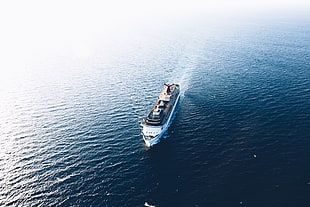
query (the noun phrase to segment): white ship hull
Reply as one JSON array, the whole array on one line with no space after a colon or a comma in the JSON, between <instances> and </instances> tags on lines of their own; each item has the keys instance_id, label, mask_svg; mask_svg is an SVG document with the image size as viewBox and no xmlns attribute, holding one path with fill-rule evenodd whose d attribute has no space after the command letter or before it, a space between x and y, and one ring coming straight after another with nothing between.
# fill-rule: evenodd
<instances>
[{"instance_id":1,"label":"white ship hull","mask_svg":"<svg viewBox=\"0 0 310 207\"><path fill-rule=\"evenodd\" d=\"M171 123L174 113L180 97L180 95L178 95L172 110L170 114L168 119L164 125L158 126L152 126L144 124L141 124L142 128L143 126L142 132L143 138L145 143L147 147L150 147L160 142L161 137L162 137L169 127ZM150 136L146 136L144 135L149 134L151 133L155 134L154 135L151 139Z\"/></svg>"}]
</instances>

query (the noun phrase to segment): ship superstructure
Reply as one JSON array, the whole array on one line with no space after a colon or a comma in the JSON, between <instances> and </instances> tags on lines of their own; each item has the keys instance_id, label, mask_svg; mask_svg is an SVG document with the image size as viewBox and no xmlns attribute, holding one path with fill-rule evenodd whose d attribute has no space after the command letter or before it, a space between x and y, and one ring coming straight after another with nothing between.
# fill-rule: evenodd
<instances>
[{"instance_id":1,"label":"ship superstructure","mask_svg":"<svg viewBox=\"0 0 310 207\"><path fill-rule=\"evenodd\" d=\"M142 132L143 138L147 146L150 147L155 144L159 142L161 137L168 128L170 124L172 116L174 112L180 96L180 86L177 84L164 84L164 89L159 95L154 105L151 110L148 114L146 118L142 121L141 126L143 127Z\"/></svg>"}]
</instances>

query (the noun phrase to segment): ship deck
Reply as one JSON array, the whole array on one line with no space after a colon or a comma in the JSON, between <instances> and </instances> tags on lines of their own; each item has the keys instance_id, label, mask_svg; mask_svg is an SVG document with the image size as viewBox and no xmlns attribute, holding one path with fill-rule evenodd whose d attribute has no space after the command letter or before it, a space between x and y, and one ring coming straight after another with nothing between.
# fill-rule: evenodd
<instances>
[{"instance_id":1,"label":"ship deck","mask_svg":"<svg viewBox=\"0 0 310 207\"><path fill-rule=\"evenodd\" d=\"M165 87L163 90L159 95L153 107L142 124L149 126L161 126L165 124L168 119L177 99L179 95L179 85L175 84L170 85L166 84L165 83Z\"/></svg>"}]
</instances>

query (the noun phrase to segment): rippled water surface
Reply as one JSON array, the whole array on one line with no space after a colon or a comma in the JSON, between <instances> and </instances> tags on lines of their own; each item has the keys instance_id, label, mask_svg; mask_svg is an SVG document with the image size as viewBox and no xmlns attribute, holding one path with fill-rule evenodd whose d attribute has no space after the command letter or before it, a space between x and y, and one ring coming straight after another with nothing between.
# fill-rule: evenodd
<instances>
[{"instance_id":1,"label":"rippled water surface","mask_svg":"<svg viewBox=\"0 0 310 207\"><path fill-rule=\"evenodd\" d=\"M96 43L94 56L81 60L70 56L50 55L30 64L22 74L16 74L15 81L1 85L0 132L0 206L143 206L145 202L159 207L164 206L309 206L310 176L310 19L276 18L216 24L208 23L204 18L175 27L157 28L139 36L130 35L131 44L121 45L104 54L100 36ZM141 136L139 123L149 110L165 82L176 82L181 84L183 95L174 120L163 141L151 149L145 147Z\"/></svg>"}]
</instances>

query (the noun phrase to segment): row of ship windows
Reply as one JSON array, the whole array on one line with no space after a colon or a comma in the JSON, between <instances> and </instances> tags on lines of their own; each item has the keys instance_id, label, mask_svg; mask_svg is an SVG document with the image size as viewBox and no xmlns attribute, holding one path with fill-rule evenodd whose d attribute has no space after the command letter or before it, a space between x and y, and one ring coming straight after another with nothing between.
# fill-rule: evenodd
<instances>
[{"instance_id":1,"label":"row of ship windows","mask_svg":"<svg viewBox=\"0 0 310 207\"><path fill-rule=\"evenodd\" d=\"M149 134L157 134L157 132L149 132Z\"/></svg>"}]
</instances>

